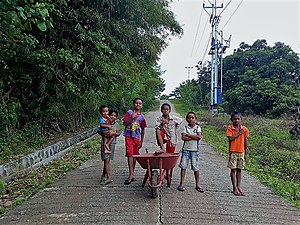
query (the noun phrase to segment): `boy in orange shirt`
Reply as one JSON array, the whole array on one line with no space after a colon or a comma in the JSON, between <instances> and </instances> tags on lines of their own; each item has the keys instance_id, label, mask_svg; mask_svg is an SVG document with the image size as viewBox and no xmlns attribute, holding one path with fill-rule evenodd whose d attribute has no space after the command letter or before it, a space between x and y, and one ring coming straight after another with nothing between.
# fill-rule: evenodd
<instances>
[{"instance_id":1,"label":"boy in orange shirt","mask_svg":"<svg viewBox=\"0 0 300 225\"><path fill-rule=\"evenodd\" d=\"M249 131L247 127L241 125L242 118L240 113L234 112L231 116L232 125L227 126L226 135L229 140L229 158L227 167L231 169L230 175L233 188L232 194L239 196L244 196L245 194L240 187L242 175L242 169L244 169L247 150L247 139L249 135Z\"/></svg>"}]
</instances>

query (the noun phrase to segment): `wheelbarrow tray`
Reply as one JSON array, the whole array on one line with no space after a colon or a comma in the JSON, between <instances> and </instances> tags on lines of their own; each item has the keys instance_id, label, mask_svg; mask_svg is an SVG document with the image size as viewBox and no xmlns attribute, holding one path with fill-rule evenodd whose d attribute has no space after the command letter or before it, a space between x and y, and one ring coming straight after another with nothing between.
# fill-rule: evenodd
<instances>
[{"instance_id":1,"label":"wheelbarrow tray","mask_svg":"<svg viewBox=\"0 0 300 225\"><path fill-rule=\"evenodd\" d=\"M172 169L176 166L177 161L180 155L179 153L165 153L159 154L150 153L146 154L134 155L133 156L138 162L141 166L142 168L147 169L148 169L148 161L149 161L151 169L163 169L167 170ZM160 159L161 161L162 168L160 168Z\"/></svg>"}]
</instances>

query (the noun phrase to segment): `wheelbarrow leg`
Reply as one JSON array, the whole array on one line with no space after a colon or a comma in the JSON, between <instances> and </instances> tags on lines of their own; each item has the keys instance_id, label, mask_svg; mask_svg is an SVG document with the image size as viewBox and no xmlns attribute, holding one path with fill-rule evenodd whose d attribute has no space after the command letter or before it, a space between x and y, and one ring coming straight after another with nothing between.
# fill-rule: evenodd
<instances>
[{"instance_id":1,"label":"wheelbarrow leg","mask_svg":"<svg viewBox=\"0 0 300 225\"><path fill-rule=\"evenodd\" d=\"M171 186L172 174L173 169L168 169L170 170L166 170L166 172L167 186L170 187Z\"/></svg>"},{"instance_id":2,"label":"wheelbarrow leg","mask_svg":"<svg viewBox=\"0 0 300 225\"><path fill-rule=\"evenodd\" d=\"M148 171L145 172L147 173L145 173L142 185L142 187L144 187L148 179Z\"/></svg>"}]
</instances>

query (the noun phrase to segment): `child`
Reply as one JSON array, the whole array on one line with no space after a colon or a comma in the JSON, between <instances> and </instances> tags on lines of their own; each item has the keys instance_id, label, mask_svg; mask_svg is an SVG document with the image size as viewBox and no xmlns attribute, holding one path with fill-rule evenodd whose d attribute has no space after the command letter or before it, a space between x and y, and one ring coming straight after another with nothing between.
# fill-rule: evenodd
<instances>
[{"instance_id":1,"label":"child","mask_svg":"<svg viewBox=\"0 0 300 225\"><path fill-rule=\"evenodd\" d=\"M174 116L170 114L171 110L171 106L167 103L163 103L161 106L161 110L162 114L157 120L155 128L156 130L156 136L157 142L163 152L165 151L168 153L174 153L177 142L177 138L176 129L177 131L179 125L181 124L182 120L181 118ZM166 147L163 145L166 144Z\"/></svg>"},{"instance_id":2,"label":"child","mask_svg":"<svg viewBox=\"0 0 300 225\"><path fill-rule=\"evenodd\" d=\"M195 181L196 183L196 187L195 189L200 192L204 192L204 188L199 184L200 180L200 175L199 171L200 167L199 158L199 153L200 141L202 138L202 133L201 128L197 123L197 118L195 112L188 112L186 116L186 120L188 123L188 125L186 125L181 133L182 135L182 139L184 142L182 150L182 154L180 163L179 167L181 168L181 174L180 185L178 186L178 190L181 191L185 191L184 180L188 164L191 162L191 168L194 172Z\"/></svg>"},{"instance_id":3,"label":"child","mask_svg":"<svg viewBox=\"0 0 300 225\"><path fill-rule=\"evenodd\" d=\"M232 194L239 196L244 196L245 194L240 187L242 175L242 169L244 169L247 150L247 138L249 135L249 131L247 127L241 125L242 118L240 113L234 112L231 116L232 125L227 126L226 135L229 140L229 155L228 166L231 170L230 175L233 188Z\"/></svg>"},{"instance_id":4,"label":"child","mask_svg":"<svg viewBox=\"0 0 300 225\"><path fill-rule=\"evenodd\" d=\"M131 156L139 154L139 150L142 146L143 141L144 137L144 130L147 126L146 121L144 116L141 112L142 104L142 99L140 98L135 98L133 102L134 109L132 110L128 110L123 118L123 124L125 127L124 133L125 139L126 155L128 163L129 174L128 179L125 180L124 184L130 184L131 182L136 180L134 176L134 171L136 163L136 160Z\"/></svg>"},{"instance_id":5,"label":"child","mask_svg":"<svg viewBox=\"0 0 300 225\"><path fill-rule=\"evenodd\" d=\"M104 145L104 146L103 150L104 154L110 154L111 152L109 148L109 146L112 142L114 138L115 137L109 137L108 132L111 127L110 123L112 122L110 120L108 106L104 105L101 105L99 110L101 115L101 117L99 120L100 126L98 130L98 131L102 137L102 141Z\"/></svg>"},{"instance_id":6,"label":"child","mask_svg":"<svg viewBox=\"0 0 300 225\"><path fill-rule=\"evenodd\" d=\"M110 110L109 112L109 116L111 120L111 128L109 132L109 136L113 139L112 143L109 146L109 148L111 152L110 154L104 154L104 150L103 152L102 149L104 149L104 142L102 142L101 146L101 158L104 163L103 167L103 171L101 177L101 185L105 185L110 183L114 181L111 179L110 168L110 160L113 160L115 150L116 140L116 136L117 138L120 134L120 127L117 121L118 113L116 110Z\"/></svg>"}]
</instances>

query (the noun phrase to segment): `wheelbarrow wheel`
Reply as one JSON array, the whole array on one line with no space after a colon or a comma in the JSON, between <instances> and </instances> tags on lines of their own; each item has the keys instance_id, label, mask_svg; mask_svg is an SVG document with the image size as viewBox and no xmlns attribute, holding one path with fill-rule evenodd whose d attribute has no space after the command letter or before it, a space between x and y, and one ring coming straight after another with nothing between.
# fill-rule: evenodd
<instances>
[{"instance_id":1,"label":"wheelbarrow wheel","mask_svg":"<svg viewBox=\"0 0 300 225\"><path fill-rule=\"evenodd\" d=\"M158 172L157 170L153 170L151 174L151 184L152 186L156 186L158 182ZM158 188L156 187L151 187L151 195L154 199L155 198L158 196Z\"/></svg>"}]
</instances>

